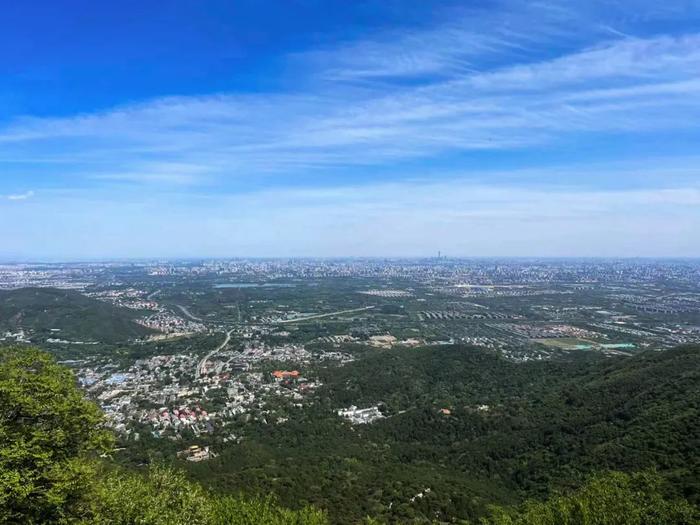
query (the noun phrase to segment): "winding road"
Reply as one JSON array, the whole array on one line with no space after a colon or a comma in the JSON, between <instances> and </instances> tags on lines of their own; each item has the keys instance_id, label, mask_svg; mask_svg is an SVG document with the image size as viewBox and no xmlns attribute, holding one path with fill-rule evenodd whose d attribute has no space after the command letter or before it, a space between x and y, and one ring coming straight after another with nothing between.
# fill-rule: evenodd
<instances>
[{"instance_id":1,"label":"winding road","mask_svg":"<svg viewBox=\"0 0 700 525\"><path fill-rule=\"evenodd\" d=\"M227 346L230 341L233 330L229 330L226 334L224 342L211 352L202 359L198 365L197 370L198 375L201 376L205 374L205 370L207 362L210 358L223 349Z\"/></svg>"},{"instance_id":2,"label":"winding road","mask_svg":"<svg viewBox=\"0 0 700 525\"><path fill-rule=\"evenodd\" d=\"M194 321L199 322L203 322L203 319L200 318L193 315L185 306L179 305L174 305L179 309L180 309L185 316Z\"/></svg>"}]
</instances>

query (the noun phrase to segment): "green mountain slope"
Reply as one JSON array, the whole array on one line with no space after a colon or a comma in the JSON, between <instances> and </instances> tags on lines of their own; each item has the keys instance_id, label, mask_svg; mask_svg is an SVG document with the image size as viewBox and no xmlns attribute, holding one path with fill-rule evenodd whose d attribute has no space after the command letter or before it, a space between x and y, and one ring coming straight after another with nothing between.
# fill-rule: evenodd
<instances>
[{"instance_id":1,"label":"green mountain slope","mask_svg":"<svg viewBox=\"0 0 700 525\"><path fill-rule=\"evenodd\" d=\"M406 353L384 352L334 371L314 407L297 410L287 425L259 425L257 434L207 464L191 465L192 472L223 495L187 480L181 472L155 465L130 472L96 456L114 446L108 433L102 429L100 411L77 390L74 376L45 353L33 349L0 347L0 523L117 523L221 525L225 524L426 523L480 523L484 525L606 525L649 524L690 525L698 522L698 348L684 348L625 359L597 359L568 363L535 363L518 366L472 348L426 349ZM391 400L386 419L369 426L352 427L330 414L327 408L349 392L369 402L379 394ZM254 492L280 495L284 508L268 497L255 497ZM407 394L418 384L421 390L413 405ZM491 405L473 405L476 399L490 399ZM145 441L139 448L154 461ZM435 409L451 402L449 414ZM231 495L246 490L247 497Z\"/></svg>"},{"instance_id":2,"label":"green mountain slope","mask_svg":"<svg viewBox=\"0 0 700 525\"><path fill-rule=\"evenodd\" d=\"M481 525L644 525L650 524L679 525L689 525L699 523L700 511L681 499L669 498L667 492L668 484L654 472L641 472L630 475L619 472L611 472L591 477L580 489L556 496L544 502L530 500L518 508L491 508L489 517L479 521Z\"/></svg>"},{"instance_id":3,"label":"green mountain slope","mask_svg":"<svg viewBox=\"0 0 700 525\"><path fill-rule=\"evenodd\" d=\"M282 425L250 424L249 438L237 446L224 449L220 457L206 465L191 466L192 474L220 490L243 489L277 493L286 505L308 502L328 509L334 521L352 524L365 514L392 520L474 518L484 514L489 504L513 504L528 498L543 498L581 486L592 473L609 470L634 471L656 468L680 496L698 504L700 472L700 389L700 349L688 348L642 354L632 358L607 358L584 354L571 362L537 362L516 364L476 348L454 346L378 352L340 368L326 368L315 406L288 412L289 421ZM352 426L334 415L334 410L353 404L362 407L383 403L388 417L373 424ZM413 499L430 487L429 496Z\"/></svg>"},{"instance_id":4,"label":"green mountain slope","mask_svg":"<svg viewBox=\"0 0 700 525\"><path fill-rule=\"evenodd\" d=\"M588 473L597 469L633 470L654 467L662 470L688 492L687 496L698 497L696 481L700 472L699 438L700 434L700 355L697 349L687 348L606 361L577 363L538 363L519 365L468 355L463 359L445 355L441 349L413 357L418 361L404 377L406 388L396 387L388 395L393 399L404 389L409 390L424 377L422 402L410 409L375 426L371 431L389 439L393 448L412 462L436 457L470 475L492 476L495 471L509 489L530 495L544 495L553 487L571 487L579 484ZM397 370L386 372L379 368L372 377L373 389L387 375L393 383ZM445 405L452 411L450 417L439 413L437 407ZM453 379L442 380L444 373Z\"/></svg>"},{"instance_id":5,"label":"green mountain slope","mask_svg":"<svg viewBox=\"0 0 700 525\"><path fill-rule=\"evenodd\" d=\"M0 330L16 330L21 328L30 331L40 339L50 337L74 341L95 341L109 343L124 341L154 333L155 332L138 324L133 320L139 316L139 312L116 307L110 304L87 297L76 291L48 288L24 288L13 290L0 290Z\"/></svg>"}]
</instances>

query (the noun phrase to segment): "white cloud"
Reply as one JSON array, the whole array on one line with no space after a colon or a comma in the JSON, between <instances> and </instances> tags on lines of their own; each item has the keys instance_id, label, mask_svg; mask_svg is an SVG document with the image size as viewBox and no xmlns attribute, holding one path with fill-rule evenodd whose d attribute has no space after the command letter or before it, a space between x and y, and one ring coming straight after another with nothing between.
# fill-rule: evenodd
<instances>
[{"instance_id":1,"label":"white cloud","mask_svg":"<svg viewBox=\"0 0 700 525\"><path fill-rule=\"evenodd\" d=\"M136 166L132 172L125 165L125 170L121 172L91 174L90 178L97 180L117 182L136 183L152 185L157 187L186 186L202 183L211 166L172 162L145 162L141 165Z\"/></svg>"},{"instance_id":2,"label":"white cloud","mask_svg":"<svg viewBox=\"0 0 700 525\"><path fill-rule=\"evenodd\" d=\"M384 82L428 75L449 76L474 72L485 59L495 60L506 55L518 54L522 57L539 50L546 50L555 38L559 44L572 44L581 40L588 27L580 24L587 13L579 7L567 2L550 1L546 3L513 1L505 0L479 6L466 6L441 13L443 22L436 26L417 29L397 29L359 41L345 43L333 48L309 51L296 55L301 65L309 62L317 66L321 77L330 80L369 82L376 81ZM579 22L578 32L568 30L573 21ZM537 20L537 31L532 30L532 20Z\"/></svg>"},{"instance_id":3,"label":"white cloud","mask_svg":"<svg viewBox=\"0 0 700 525\"><path fill-rule=\"evenodd\" d=\"M27 192L19 194L13 194L7 195L4 197L8 200L13 201L22 201L27 200L33 197L34 197L35 193L34 191L27 191Z\"/></svg>"},{"instance_id":4,"label":"white cloud","mask_svg":"<svg viewBox=\"0 0 700 525\"><path fill-rule=\"evenodd\" d=\"M654 38L625 38L596 45L592 48L540 63L518 65L491 72L473 76L468 80L473 86L491 91L516 89L535 90L591 81L607 81L652 80L656 78L695 78L700 62L700 35L695 34L678 37L662 36Z\"/></svg>"},{"instance_id":5,"label":"white cloud","mask_svg":"<svg viewBox=\"0 0 700 525\"><path fill-rule=\"evenodd\" d=\"M71 118L46 119L26 118L0 129L0 158L69 165L62 170L65 176L180 185L214 178L247 177L268 173L298 173L304 170L342 166L384 165L451 152L522 149L536 145L556 144L560 139L580 133L629 133L700 128L697 72L700 68L700 33L676 37L624 38L558 57L477 72L459 71L448 78L436 77L421 85L399 85L359 88L340 84L308 86L304 93L172 97Z\"/></svg>"}]
</instances>

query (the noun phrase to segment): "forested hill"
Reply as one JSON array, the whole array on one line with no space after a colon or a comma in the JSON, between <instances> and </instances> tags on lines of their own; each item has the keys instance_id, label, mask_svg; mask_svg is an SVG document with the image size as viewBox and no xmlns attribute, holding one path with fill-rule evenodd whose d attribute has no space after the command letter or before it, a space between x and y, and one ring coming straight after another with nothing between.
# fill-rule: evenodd
<instances>
[{"instance_id":1,"label":"forested hill","mask_svg":"<svg viewBox=\"0 0 700 525\"><path fill-rule=\"evenodd\" d=\"M634 357L554 363L550 362L514 364L482 352L441 348L399 357L389 354L353 364L356 370L344 370L329 383L330 396L343 400L352 397L371 403L386 398L396 414L368 431L389 439L403 458L416 462L428 459L488 478L496 473L507 488L531 495L543 495L554 487L569 487L579 484L584 476L597 469L635 470L652 467L662 471L697 502L700 474L700 352L698 348L685 347L663 352L649 352ZM441 414L439 408L448 408L450 415Z\"/></svg>"},{"instance_id":2,"label":"forested hill","mask_svg":"<svg viewBox=\"0 0 700 525\"><path fill-rule=\"evenodd\" d=\"M246 487L278 493L286 505L304 501L329 508L334 521L352 523L367 513L389 520L407 520L432 516L477 519L492 503L507 504L575 489L596 472L615 470L633 472L655 468L669 483L676 495L698 503L700 472L700 348L688 347L662 352L647 352L634 357L604 357L586 353L571 361L514 363L489 352L470 347L446 346L406 350L377 351L345 366L326 370L316 406L293 413L285 424L253 428L254 438L226 451L210 464L193 467L194 474L210 485L223 490ZM362 407L382 403L388 417L370 425L352 427L334 417L334 409L352 404ZM414 503L410 498L430 486L430 497Z\"/></svg>"},{"instance_id":3,"label":"forested hill","mask_svg":"<svg viewBox=\"0 0 700 525\"><path fill-rule=\"evenodd\" d=\"M0 330L29 330L39 338L49 337L74 341L95 341L107 343L120 342L154 333L155 332L134 322L138 312L112 305L86 296L76 291L51 288L24 288L12 290L0 290Z\"/></svg>"},{"instance_id":4,"label":"forested hill","mask_svg":"<svg viewBox=\"0 0 700 525\"><path fill-rule=\"evenodd\" d=\"M483 525L645 525L649 524L688 525L698 523L698 348L686 348L623 359L585 359L577 362L514 364L472 348L426 348L415 351L379 352L333 373L314 407L300 409L286 425L260 425L258 436L228 450L208 465L191 466L215 491L207 491L178 472L152 463L130 471L118 468L112 461L114 441L102 425L102 413L77 390L75 376L45 353L31 348L0 348L0 523L43 523L177 525L284 525L326 525L330 523L479 523ZM327 410L344 396L343 384L356 397L369 401L380 394L391 400L386 419L362 428L350 427ZM268 491L297 510L288 510L272 500L249 494L268 485ZM416 383L426 393L410 401ZM249 492L248 497L233 496L241 491Z\"/></svg>"}]
</instances>

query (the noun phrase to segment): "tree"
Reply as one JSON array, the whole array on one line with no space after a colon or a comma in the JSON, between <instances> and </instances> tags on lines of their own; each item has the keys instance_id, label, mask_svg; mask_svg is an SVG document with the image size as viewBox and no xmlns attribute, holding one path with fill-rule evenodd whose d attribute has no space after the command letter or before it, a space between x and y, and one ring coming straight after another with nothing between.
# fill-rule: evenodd
<instances>
[{"instance_id":1,"label":"tree","mask_svg":"<svg viewBox=\"0 0 700 525\"><path fill-rule=\"evenodd\" d=\"M73 373L59 365L47 354L35 349L11 347L0 349L0 522L42 523L68 521L77 513L82 503L81 494L89 484L93 469L87 458L90 454L108 450L111 443L110 435L101 429L102 415L97 406L86 400L78 388Z\"/></svg>"},{"instance_id":2,"label":"tree","mask_svg":"<svg viewBox=\"0 0 700 525\"><path fill-rule=\"evenodd\" d=\"M647 471L630 475L619 472L600 474L592 478L580 489L569 495L555 497L543 502L529 501L516 509L492 508L492 515L481 520L481 525L688 525L697 524L700 517L697 510L685 501L668 498L663 491L663 480L657 473Z\"/></svg>"},{"instance_id":3,"label":"tree","mask_svg":"<svg viewBox=\"0 0 700 525\"><path fill-rule=\"evenodd\" d=\"M111 471L100 476L92 496L92 506L86 522L93 525L321 525L328 523L324 513L309 507L296 511L281 508L272 498L260 499L247 499L230 496L221 497L207 493L196 483L188 481L182 472L156 465L150 467L144 476L129 472Z\"/></svg>"},{"instance_id":4,"label":"tree","mask_svg":"<svg viewBox=\"0 0 700 525\"><path fill-rule=\"evenodd\" d=\"M312 507L305 507L300 510L290 510L279 506L272 497L261 499L248 500L236 497L224 497L213 500L212 513L212 525L219 525L328 525L326 514Z\"/></svg>"},{"instance_id":5,"label":"tree","mask_svg":"<svg viewBox=\"0 0 700 525\"><path fill-rule=\"evenodd\" d=\"M88 523L96 525L128 525L132 524L153 525L206 525L210 523L209 500L201 486L187 481L182 473L153 465L144 475L115 471L104 473L98 478L94 489Z\"/></svg>"}]
</instances>

